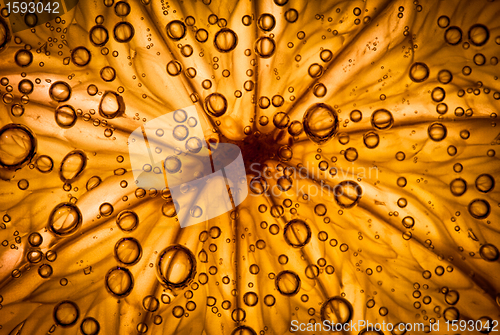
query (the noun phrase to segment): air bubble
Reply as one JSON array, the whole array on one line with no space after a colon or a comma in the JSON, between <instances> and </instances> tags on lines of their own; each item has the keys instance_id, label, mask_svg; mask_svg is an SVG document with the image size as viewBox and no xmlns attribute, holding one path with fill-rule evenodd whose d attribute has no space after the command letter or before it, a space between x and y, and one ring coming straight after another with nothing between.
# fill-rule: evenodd
<instances>
[{"instance_id":1,"label":"air bubble","mask_svg":"<svg viewBox=\"0 0 500 335\"><path fill-rule=\"evenodd\" d=\"M112 119L118 116L121 116L125 111L125 104L122 96L112 91L106 91L103 95L100 101L99 106L99 114L103 117L107 119Z\"/></svg>"},{"instance_id":2,"label":"air bubble","mask_svg":"<svg viewBox=\"0 0 500 335\"><path fill-rule=\"evenodd\" d=\"M460 43L462 39L462 31L459 27L453 26L452 26L445 31L445 40L448 44L452 45L456 45Z\"/></svg>"},{"instance_id":3,"label":"air bubble","mask_svg":"<svg viewBox=\"0 0 500 335\"><path fill-rule=\"evenodd\" d=\"M333 327L337 324L345 324L349 322L352 318L353 308L350 302L344 298L337 296L329 299L322 305L320 314L323 321L327 320L331 322Z\"/></svg>"},{"instance_id":4,"label":"air bubble","mask_svg":"<svg viewBox=\"0 0 500 335\"><path fill-rule=\"evenodd\" d=\"M238 37L236 33L232 30L227 28L222 28L222 29L218 31L215 35L214 40L214 45L217 49L219 51L225 53L229 52L235 49L238 43Z\"/></svg>"},{"instance_id":5,"label":"air bubble","mask_svg":"<svg viewBox=\"0 0 500 335\"><path fill-rule=\"evenodd\" d=\"M371 123L373 127L377 129L384 130L390 129L393 125L394 123L394 119L392 115L388 110L384 109L379 109L375 111L374 111L371 117Z\"/></svg>"},{"instance_id":6,"label":"air bubble","mask_svg":"<svg viewBox=\"0 0 500 335\"><path fill-rule=\"evenodd\" d=\"M63 159L61 163L59 171L59 175L61 180L66 183L70 183L76 180L81 174L85 168L87 163L87 158L84 152L80 150L74 150L66 155Z\"/></svg>"},{"instance_id":7,"label":"air bubble","mask_svg":"<svg viewBox=\"0 0 500 335\"><path fill-rule=\"evenodd\" d=\"M105 280L106 289L114 296L118 298L122 298L128 296L131 292L133 288L134 284L134 279L131 272L126 268L118 267L110 269L106 275Z\"/></svg>"},{"instance_id":8,"label":"air bubble","mask_svg":"<svg viewBox=\"0 0 500 335\"><path fill-rule=\"evenodd\" d=\"M226 98L221 94L219 93L211 93L205 100L205 105L207 110L210 114L211 115L215 117L219 117L225 114L227 110L227 106L228 107Z\"/></svg>"},{"instance_id":9,"label":"air bubble","mask_svg":"<svg viewBox=\"0 0 500 335\"><path fill-rule=\"evenodd\" d=\"M425 63L417 62L410 67L409 74L411 80L418 83L425 81L429 77L430 73L428 66Z\"/></svg>"},{"instance_id":10,"label":"air bubble","mask_svg":"<svg viewBox=\"0 0 500 335\"><path fill-rule=\"evenodd\" d=\"M58 81L57 81L50 86L49 91L50 98L57 102L64 102L69 100L71 96L72 91L70 86L66 82Z\"/></svg>"},{"instance_id":11,"label":"air bubble","mask_svg":"<svg viewBox=\"0 0 500 335\"><path fill-rule=\"evenodd\" d=\"M362 195L362 190L358 183L349 180L345 180L336 185L334 189L334 197L337 204L342 208L351 208L355 206L360 200Z\"/></svg>"},{"instance_id":12,"label":"air bubble","mask_svg":"<svg viewBox=\"0 0 500 335\"><path fill-rule=\"evenodd\" d=\"M275 285L278 291L283 295L288 296L292 296L297 294L300 289L301 283L299 276L295 273L291 271L286 270L279 273L276 277L275 281Z\"/></svg>"},{"instance_id":13,"label":"air bubble","mask_svg":"<svg viewBox=\"0 0 500 335\"><path fill-rule=\"evenodd\" d=\"M113 31L115 40L120 43L126 43L130 41L133 37L135 33L135 31L132 25L128 22L123 21L116 24Z\"/></svg>"},{"instance_id":14,"label":"air bubble","mask_svg":"<svg viewBox=\"0 0 500 335\"><path fill-rule=\"evenodd\" d=\"M291 246L295 248L301 248L305 246L311 239L312 234L309 225L305 222L299 219L294 219L287 223L284 229L284 238L287 243Z\"/></svg>"},{"instance_id":15,"label":"air bubble","mask_svg":"<svg viewBox=\"0 0 500 335\"><path fill-rule=\"evenodd\" d=\"M142 248L138 240L134 238L121 238L116 244L114 248L114 254L117 260L122 263L128 265L132 265L137 263L141 259L142 253Z\"/></svg>"},{"instance_id":16,"label":"air bubble","mask_svg":"<svg viewBox=\"0 0 500 335\"><path fill-rule=\"evenodd\" d=\"M323 144L334 136L338 130L338 117L336 112L329 106L322 103L318 103L309 107L304 116L303 123L304 130L309 138L314 142L319 144Z\"/></svg>"},{"instance_id":17,"label":"air bubble","mask_svg":"<svg viewBox=\"0 0 500 335\"><path fill-rule=\"evenodd\" d=\"M73 302L68 300L64 300L55 306L53 312L53 317L55 322L58 326L65 327L69 327L75 325L79 317L79 310L77 305Z\"/></svg>"},{"instance_id":18,"label":"air bubble","mask_svg":"<svg viewBox=\"0 0 500 335\"><path fill-rule=\"evenodd\" d=\"M77 206L71 203L61 203L56 206L52 211L49 217L48 223L48 227L50 231L56 235L61 236L68 236L76 232L82 223L82 216L81 212Z\"/></svg>"},{"instance_id":19,"label":"air bubble","mask_svg":"<svg viewBox=\"0 0 500 335\"><path fill-rule=\"evenodd\" d=\"M31 130L23 125L17 124L8 124L0 129L0 166L1 166L11 169L21 168L31 161L35 154L36 154L37 142Z\"/></svg>"},{"instance_id":20,"label":"air bubble","mask_svg":"<svg viewBox=\"0 0 500 335\"><path fill-rule=\"evenodd\" d=\"M260 37L255 43L254 49L257 54L262 58L269 58L274 54L276 46L275 42L272 38L268 37Z\"/></svg>"},{"instance_id":21,"label":"air bubble","mask_svg":"<svg viewBox=\"0 0 500 335\"><path fill-rule=\"evenodd\" d=\"M447 135L447 129L443 124L439 123L432 123L428 128L428 134L430 139L437 142L441 141L445 139Z\"/></svg>"},{"instance_id":22,"label":"air bubble","mask_svg":"<svg viewBox=\"0 0 500 335\"><path fill-rule=\"evenodd\" d=\"M181 288L187 286L193 279L196 273L196 262L195 257L189 249L180 245L176 245L172 246L169 246L160 253L157 259L156 266L156 272L159 281L170 288Z\"/></svg>"},{"instance_id":23,"label":"air bubble","mask_svg":"<svg viewBox=\"0 0 500 335\"><path fill-rule=\"evenodd\" d=\"M55 119L57 124L62 128L70 128L75 125L76 121L77 121L77 117L75 109L72 106L68 105L62 105L57 108L55 112Z\"/></svg>"}]
</instances>

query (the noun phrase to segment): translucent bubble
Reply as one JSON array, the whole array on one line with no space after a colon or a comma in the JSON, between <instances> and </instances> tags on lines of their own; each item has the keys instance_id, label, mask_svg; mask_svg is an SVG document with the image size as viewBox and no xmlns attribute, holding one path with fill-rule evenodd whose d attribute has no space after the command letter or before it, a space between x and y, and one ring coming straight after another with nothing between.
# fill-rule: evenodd
<instances>
[{"instance_id":1,"label":"translucent bubble","mask_svg":"<svg viewBox=\"0 0 500 335\"><path fill-rule=\"evenodd\" d=\"M437 87L432 90L431 95L432 100L436 102L440 102L444 100L446 95L444 89L440 87Z\"/></svg>"},{"instance_id":2,"label":"translucent bubble","mask_svg":"<svg viewBox=\"0 0 500 335\"><path fill-rule=\"evenodd\" d=\"M120 262L127 265L132 265L137 263L140 259L142 255L142 248L138 240L134 238L121 238L116 244L114 248L114 254L116 259Z\"/></svg>"},{"instance_id":3,"label":"translucent bubble","mask_svg":"<svg viewBox=\"0 0 500 335\"><path fill-rule=\"evenodd\" d=\"M82 322L80 326L80 331L85 335L96 335L99 333L100 329L100 325L98 321L95 318L91 317L86 317L86 318L82 320Z\"/></svg>"},{"instance_id":4,"label":"translucent bubble","mask_svg":"<svg viewBox=\"0 0 500 335\"><path fill-rule=\"evenodd\" d=\"M227 106L228 107L226 98L221 94L219 93L211 93L205 100L205 105L207 110L211 115L215 117L219 117L225 114L227 110Z\"/></svg>"},{"instance_id":5,"label":"translucent bubble","mask_svg":"<svg viewBox=\"0 0 500 335\"><path fill-rule=\"evenodd\" d=\"M203 209L201 207L197 206L192 206L190 210L190 215L195 218L197 218L201 217L203 213Z\"/></svg>"},{"instance_id":6,"label":"translucent bubble","mask_svg":"<svg viewBox=\"0 0 500 335\"><path fill-rule=\"evenodd\" d=\"M438 74L438 81L442 84L447 84L451 82L453 78L453 77L452 73L448 70L440 70Z\"/></svg>"},{"instance_id":7,"label":"translucent bubble","mask_svg":"<svg viewBox=\"0 0 500 335\"><path fill-rule=\"evenodd\" d=\"M355 123L360 122L362 119L362 115L361 111L357 110L352 110L350 114L350 120Z\"/></svg>"},{"instance_id":8,"label":"translucent bubble","mask_svg":"<svg viewBox=\"0 0 500 335\"><path fill-rule=\"evenodd\" d=\"M191 137L186 141L186 145L185 145L187 150L192 153L198 153L202 149L203 145L202 141L199 138L195 137Z\"/></svg>"},{"instance_id":9,"label":"translucent bubble","mask_svg":"<svg viewBox=\"0 0 500 335\"><path fill-rule=\"evenodd\" d=\"M281 146L278 151L278 155L281 161L289 161L293 156L293 152L291 148L289 146L285 145L286 146Z\"/></svg>"},{"instance_id":10,"label":"translucent bubble","mask_svg":"<svg viewBox=\"0 0 500 335\"><path fill-rule=\"evenodd\" d=\"M445 139L447 135L447 129L443 124L439 123L432 123L428 128L428 134L430 139L437 142Z\"/></svg>"},{"instance_id":11,"label":"translucent bubble","mask_svg":"<svg viewBox=\"0 0 500 335\"><path fill-rule=\"evenodd\" d=\"M61 236L67 236L75 233L82 223L82 215L78 207L71 203L60 203L53 209L49 217L48 223L48 227L50 231L56 235Z\"/></svg>"},{"instance_id":12,"label":"translucent bubble","mask_svg":"<svg viewBox=\"0 0 500 335\"><path fill-rule=\"evenodd\" d=\"M256 293L252 292L246 292L243 297L244 304L251 307L254 306L258 303L258 296Z\"/></svg>"},{"instance_id":13,"label":"translucent bubble","mask_svg":"<svg viewBox=\"0 0 500 335\"><path fill-rule=\"evenodd\" d=\"M174 60L172 60L167 64L166 69L169 75L174 76L175 76L179 75L182 71L182 66L178 61Z\"/></svg>"},{"instance_id":14,"label":"translucent bubble","mask_svg":"<svg viewBox=\"0 0 500 335\"><path fill-rule=\"evenodd\" d=\"M255 52L262 58L270 58L274 54L276 47L275 40L269 37L265 36L256 40L254 47Z\"/></svg>"},{"instance_id":15,"label":"translucent bubble","mask_svg":"<svg viewBox=\"0 0 500 335\"><path fill-rule=\"evenodd\" d=\"M490 35L488 28L484 25L482 24L475 24L469 29L468 34L469 41L474 45L477 46L482 46L486 44L489 39Z\"/></svg>"},{"instance_id":16,"label":"translucent bubble","mask_svg":"<svg viewBox=\"0 0 500 335\"><path fill-rule=\"evenodd\" d=\"M61 180L66 183L70 183L76 180L81 174L85 168L87 164L87 158L84 152L80 150L74 150L66 155L63 159L61 163L59 171L59 175Z\"/></svg>"},{"instance_id":17,"label":"translucent bubble","mask_svg":"<svg viewBox=\"0 0 500 335\"><path fill-rule=\"evenodd\" d=\"M277 185L280 191L285 192L289 190L293 185L293 182L291 178L287 176L283 176L277 179Z\"/></svg>"},{"instance_id":18,"label":"translucent bubble","mask_svg":"<svg viewBox=\"0 0 500 335\"><path fill-rule=\"evenodd\" d=\"M410 229L414 226L415 222L414 218L410 216L406 216L406 217L402 219L402 223L405 228Z\"/></svg>"},{"instance_id":19,"label":"translucent bubble","mask_svg":"<svg viewBox=\"0 0 500 335\"><path fill-rule=\"evenodd\" d=\"M286 242L290 245L295 248L300 248L305 246L311 239L311 229L307 223L299 219L290 220L286 225L284 229L284 238Z\"/></svg>"},{"instance_id":20,"label":"translucent bubble","mask_svg":"<svg viewBox=\"0 0 500 335\"><path fill-rule=\"evenodd\" d=\"M86 187L87 191L89 191L99 186L102 181L100 177L98 176L92 176L87 182Z\"/></svg>"},{"instance_id":21,"label":"translucent bubble","mask_svg":"<svg viewBox=\"0 0 500 335\"><path fill-rule=\"evenodd\" d=\"M24 166L33 158L36 152L37 142L33 134L30 129L22 125L16 124L8 124L0 129L0 166L1 166L11 169L16 169Z\"/></svg>"},{"instance_id":22,"label":"translucent bubble","mask_svg":"<svg viewBox=\"0 0 500 335\"><path fill-rule=\"evenodd\" d=\"M31 52L31 51L24 49L20 49L20 50L16 52L15 59L16 64L21 67L26 67L30 65L33 61L33 56Z\"/></svg>"},{"instance_id":23,"label":"translucent bubble","mask_svg":"<svg viewBox=\"0 0 500 335\"><path fill-rule=\"evenodd\" d=\"M340 207L345 208L351 208L355 206L359 202L362 195L362 191L361 186L355 182L348 180L344 180L335 186L334 191L334 197L336 202Z\"/></svg>"},{"instance_id":24,"label":"translucent bubble","mask_svg":"<svg viewBox=\"0 0 500 335\"><path fill-rule=\"evenodd\" d=\"M33 92L34 86L32 81L28 79L24 79L19 82L18 87L19 92L23 94L30 94Z\"/></svg>"},{"instance_id":25,"label":"translucent bubble","mask_svg":"<svg viewBox=\"0 0 500 335\"><path fill-rule=\"evenodd\" d=\"M268 13L261 14L258 20L258 25L260 29L267 32L273 30L276 24L276 21L273 15Z\"/></svg>"},{"instance_id":26,"label":"translucent bubble","mask_svg":"<svg viewBox=\"0 0 500 335\"><path fill-rule=\"evenodd\" d=\"M460 196L464 194L467 190L467 184L465 180L461 178L459 178L452 180L450 183L450 189L451 193L455 196Z\"/></svg>"},{"instance_id":27,"label":"translucent bubble","mask_svg":"<svg viewBox=\"0 0 500 335\"><path fill-rule=\"evenodd\" d=\"M473 60L475 64L475 65L480 66L484 65L486 62L486 58L483 54L479 53L478 52L475 56L474 54Z\"/></svg>"},{"instance_id":28,"label":"translucent bubble","mask_svg":"<svg viewBox=\"0 0 500 335\"><path fill-rule=\"evenodd\" d=\"M283 112L279 112L275 114L273 118L273 123L276 128L281 129L287 128L290 120L290 117L285 113Z\"/></svg>"},{"instance_id":29,"label":"translucent bubble","mask_svg":"<svg viewBox=\"0 0 500 335\"><path fill-rule=\"evenodd\" d=\"M308 108L304 116L303 123L304 130L309 138L315 143L322 144L334 136L338 130L338 117L336 112L328 105L321 103L317 103Z\"/></svg>"},{"instance_id":30,"label":"translucent bubble","mask_svg":"<svg viewBox=\"0 0 500 335\"><path fill-rule=\"evenodd\" d=\"M180 160L177 156L170 156L165 159L164 164L165 170L170 173L175 173L179 172L182 166L182 164Z\"/></svg>"},{"instance_id":31,"label":"translucent bubble","mask_svg":"<svg viewBox=\"0 0 500 335\"><path fill-rule=\"evenodd\" d=\"M371 149L376 148L379 144L380 141L379 136L375 131L369 131L363 135L363 142L367 148Z\"/></svg>"},{"instance_id":32,"label":"translucent bubble","mask_svg":"<svg viewBox=\"0 0 500 335\"><path fill-rule=\"evenodd\" d=\"M145 310L149 312L155 312L159 307L159 302L157 298L151 295L148 295L143 299L142 304Z\"/></svg>"},{"instance_id":33,"label":"translucent bubble","mask_svg":"<svg viewBox=\"0 0 500 335\"><path fill-rule=\"evenodd\" d=\"M69 327L75 325L79 317L79 310L77 305L73 302L68 300L64 300L57 304L54 308L53 313L53 317L55 322L58 326L65 327Z\"/></svg>"},{"instance_id":34,"label":"translucent bubble","mask_svg":"<svg viewBox=\"0 0 500 335\"><path fill-rule=\"evenodd\" d=\"M357 148L351 147L347 149L346 149L344 153L344 156L347 161L352 162L356 161L358 157L358 153L356 149Z\"/></svg>"},{"instance_id":35,"label":"translucent bubble","mask_svg":"<svg viewBox=\"0 0 500 335\"><path fill-rule=\"evenodd\" d=\"M187 122L188 126L191 127L196 127L196 126L198 122L196 119L197 118L191 117L190 117Z\"/></svg>"},{"instance_id":36,"label":"translucent bubble","mask_svg":"<svg viewBox=\"0 0 500 335\"><path fill-rule=\"evenodd\" d=\"M36 249L31 249L33 250L29 250L26 255L26 260L27 258L28 262L35 264L35 263L39 263L43 258L43 254L40 250Z\"/></svg>"},{"instance_id":37,"label":"translucent bubble","mask_svg":"<svg viewBox=\"0 0 500 335\"><path fill-rule=\"evenodd\" d=\"M261 177L255 177L250 181L250 185L249 185L252 192L256 194L261 194L268 190L268 185L265 179Z\"/></svg>"},{"instance_id":38,"label":"translucent bubble","mask_svg":"<svg viewBox=\"0 0 500 335\"><path fill-rule=\"evenodd\" d=\"M195 257L189 249L181 245L175 245L165 248L159 255L156 264L156 271L158 279L160 282L166 285L170 288L181 288L187 286L195 276L196 272L196 262Z\"/></svg>"},{"instance_id":39,"label":"translucent bubble","mask_svg":"<svg viewBox=\"0 0 500 335\"><path fill-rule=\"evenodd\" d=\"M266 306L274 306L275 302L276 302L276 298L272 295L266 295L264 298L264 302Z\"/></svg>"},{"instance_id":40,"label":"translucent bubble","mask_svg":"<svg viewBox=\"0 0 500 335\"><path fill-rule=\"evenodd\" d=\"M483 199L476 199L472 201L471 201L468 206L468 210L471 216L476 219L484 219L488 217L491 211L491 208L489 202Z\"/></svg>"},{"instance_id":41,"label":"translucent bubble","mask_svg":"<svg viewBox=\"0 0 500 335\"><path fill-rule=\"evenodd\" d=\"M174 119L177 123L181 123L185 122L187 118L187 114L184 110L180 109L175 111L174 112L174 116L173 114Z\"/></svg>"},{"instance_id":42,"label":"translucent bubble","mask_svg":"<svg viewBox=\"0 0 500 335\"><path fill-rule=\"evenodd\" d=\"M411 80L415 82L422 82L429 78L429 74L430 76L430 71L428 67L425 63L420 62L416 62L410 67L409 74Z\"/></svg>"},{"instance_id":43,"label":"translucent bubble","mask_svg":"<svg viewBox=\"0 0 500 335\"><path fill-rule=\"evenodd\" d=\"M291 271L286 270L279 273L276 277L275 281L275 285L278 291L283 295L288 296L292 296L297 294L300 289L301 283L299 276L295 273Z\"/></svg>"},{"instance_id":44,"label":"translucent bubble","mask_svg":"<svg viewBox=\"0 0 500 335\"><path fill-rule=\"evenodd\" d=\"M66 83L67 82L57 81L50 86L49 91L50 98L58 102L64 102L70 99L72 91L70 86Z\"/></svg>"},{"instance_id":45,"label":"translucent bubble","mask_svg":"<svg viewBox=\"0 0 500 335\"><path fill-rule=\"evenodd\" d=\"M443 313L443 318L444 316L445 321L452 321L459 320L460 316L459 310L454 307L450 307L446 309L445 309Z\"/></svg>"},{"instance_id":46,"label":"translucent bubble","mask_svg":"<svg viewBox=\"0 0 500 335\"><path fill-rule=\"evenodd\" d=\"M438 18L437 23L440 28L446 28L450 24L450 20L448 16L443 15Z\"/></svg>"},{"instance_id":47,"label":"translucent bubble","mask_svg":"<svg viewBox=\"0 0 500 335\"><path fill-rule=\"evenodd\" d=\"M495 245L487 243L481 246L479 251L480 255L484 260L489 262L493 262L498 260L500 255L498 249Z\"/></svg>"},{"instance_id":48,"label":"translucent bubble","mask_svg":"<svg viewBox=\"0 0 500 335\"><path fill-rule=\"evenodd\" d=\"M310 65L308 69L308 73L310 77L315 78L321 77L321 76L323 73L323 68L320 64L316 63L314 63Z\"/></svg>"},{"instance_id":49,"label":"translucent bubble","mask_svg":"<svg viewBox=\"0 0 500 335\"><path fill-rule=\"evenodd\" d=\"M55 119L57 124L62 128L71 128L76 123L77 119L76 111L75 110L72 106L68 105L62 105L57 108L55 112Z\"/></svg>"},{"instance_id":50,"label":"translucent bubble","mask_svg":"<svg viewBox=\"0 0 500 335\"><path fill-rule=\"evenodd\" d=\"M112 119L123 114L125 111L125 104L122 96L112 91L106 91L103 95L100 101L99 106L99 114L103 117L107 119Z\"/></svg>"},{"instance_id":51,"label":"translucent bubble","mask_svg":"<svg viewBox=\"0 0 500 335\"><path fill-rule=\"evenodd\" d=\"M327 93L327 89L325 85L321 83L317 83L313 88L313 93L316 97L320 98L324 97Z\"/></svg>"},{"instance_id":52,"label":"translucent bubble","mask_svg":"<svg viewBox=\"0 0 500 335\"><path fill-rule=\"evenodd\" d=\"M89 32L89 36L91 43L95 46L99 46L97 47L103 46L108 42L109 38L108 30L103 26L101 25L96 25L91 28Z\"/></svg>"},{"instance_id":53,"label":"translucent bubble","mask_svg":"<svg viewBox=\"0 0 500 335\"><path fill-rule=\"evenodd\" d=\"M100 74L101 79L106 82L110 82L116 79L116 72L114 68L110 66L106 66L101 69Z\"/></svg>"},{"instance_id":54,"label":"translucent bubble","mask_svg":"<svg viewBox=\"0 0 500 335\"><path fill-rule=\"evenodd\" d=\"M288 133L292 136L299 136L303 131L303 126L302 122L301 122L297 120L291 122L288 128Z\"/></svg>"},{"instance_id":55,"label":"translucent bubble","mask_svg":"<svg viewBox=\"0 0 500 335\"><path fill-rule=\"evenodd\" d=\"M10 30L7 24L4 19L0 17L0 50L2 50L10 40L11 38Z\"/></svg>"},{"instance_id":56,"label":"translucent bubble","mask_svg":"<svg viewBox=\"0 0 500 335\"><path fill-rule=\"evenodd\" d=\"M43 278L48 278L52 275L53 271L52 267L48 264L43 264L39 266L38 271L39 276Z\"/></svg>"},{"instance_id":57,"label":"translucent bubble","mask_svg":"<svg viewBox=\"0 0 500 335\"><path fill-rule=\"evenodd\" d=\"M138 225L139 221L138 215L134 212L129 210L126 210L119 213L116 218L116 222L118 226L122 231L126 232L130 232L136 229Z\"/></svg>"},{"instance_id":58,"label":"translucent bubble","mask_svg":"<svg viewBox=\"0 0 500 335\"><path fill-rule=\"evenodd\" d=\"M28 241L32 247L37 247L42 244L43 240L43 238L40 233L36 232L34 232L30 234L28 238Z\"/></svg>"},{"instance_id":59,"label":"translucent bubble","mask_svg":"<svg viewBox=\"0 0 500 335\"><path fill-rule=\"evenodd\" d=\"M183 125L178 125L174 128L173 132L173 136L176 140L180 141L184 141L189 135L189 131L187 127Z\"/></svg>"},{"instance_id":60,"label":"translucent bubble","mask_svg":"<svg viewBox=\"0 0 500 335\"><path fill-rule=\"evenodd\" d=\"M175 41L178 41L185 37L186 33L186 29L185 24L181 21L177 20L173 20L168 23L166 27L167 36L171 39Z\"/></svg>"},{"instance_id":61,"label":"translucent bubble","mask_svg":"<svg viewBox=\"0 0 500 335\"><path fill-rule=\"evenodd\" d=\"M11 114L15 117L19 117L23 115L25 111L25 109L23 105L19 104L13 104L11 107Z\"/></svg>"},{"instance_id":62,"label":"translucent bubble","mask_svg":"<svg viewBox=\"0 0 500 335\"><path fill-rule=\"evenodd\" d=\"M232 30L227 28L222 28L222 29L218 31L215 35L214 40L214 45L217 49L219 51L225 53L229 52L235 49L238 43L238 37L236 33Z\"/></svg>"},{"instance_id":63,"label":"translucent bubble","mask_svg":"<svg viewBox=\"0 0 500 335\"><path fill-rule=\"evenodd\" d=\"M444 36L447 43L451 45L456 45L460 43L462 39L462 31L459 27L453 26L447 29Z\"/></svg>"},{"instance_id":64,"label":"translucent bubble","mask_svg":"<svg viewBox=\"0 0 500 335\"><path fill-rule=\"evenodd\" d=\"M299 16L299 14L297 10L293 8L289 8L285 13L285 19L290 23L294 23L298 20Z\"/></svg>"},{"instance_id":65,"label":"translucent bubble","mask_svg":"<svg viewBox=\"0 0 500 335\"><path fill-rule=\"evenodd\" d=\"M385 109L379 109L375 111L374 111L371 117L371 123L374 128L382 130L390 129L392 127L394 123L394 119L392 115L392 113Z\"/></svg>"},{"instance_id":66,"label":"translucent bubble","mask_svg":"<svg viewBox=\"0 0 500 335\"><path fill-rule=\"evenodd\" d=\"M437 113L441 115L445 114L448 110L448 108L447 104L443 103L439 103L436 107L436 109Z\"/></svg>"},{"instance_id":67,"label":"translucent bubble","mask_svg":"<svg viewBox=\"0 0 500 335\"><path fill-rule=\"evenodd\" d=\"M130 41L134 36L135 32L134 27L128 22L123 21L116 24L113 31L115 40L120 43L126 43Z\"/></svg>"},{"instance_id":68,"label":"translucent bubble","mask_svg":"<svg viewBox=\"0 0 500 335\"><path fill-rule=\"evenodd\" d=\"M72 50L71 57L71 59L74 64L81 67L84 66L88 65L91 60L91 54L89 50L85 47L84 46L80 46Z\"/></svg>"},{"instance_id":69,"label":"translucent bubble","mask_svg":"<svg viewBox=\"0 0 500 335\"><path fill-rule=\"evenodd\" d=\"M207 41L209 36L208 31L204 29L198 29L196 32L195 37L198 42L203 43Z\"/></svg>"},{"instance_id":70,"label":"translucent bubble","mask_svg":"<svg viewBox=\"0 0 500 335\"><path fill-rule=\"evenodd\" d=\"M476 178L475 185L477 190L481 192L486 193L490 191L494 188L495 184L495 180L494 179L491 175L487 174L482 174Z\"/></svg>"},{"instance_id":71,"label":"translucent bubble","mask_svg":"<svg viewBox=\"0 0 500 335\"><path fill-rule=\"evenodd\" d=\"M170 218L175 217L179 208L179 206L175 201L171 200L166 202L162 205L162 214Z\"/></svg>"},{"instance_id":72,"label":"translucent bubble","mask_svg":"<svg viewBox=\"0 0 500 335\"><path fill-rule=\"evenodd\" d=\"M352 306L350 302L344 298L337 296L331 298L324 302L321 308L321 317L323 321L327 320L331 322L333 327L335 323L336 324L345 324L349 322L352 318L353 310Z\"/></svg>"},{"instance_id":73,"label":"translucent bubble","mask_svg":"<svg viewBox=\"0 0 500 335\"><path fill-rule=\"evenodd\" d=\"M114 210L113 206L109 203L105 202L106 203L102 203L99 207L99 212L102 217L107 217L111 215L114 211Z\"/></svg>"},{"instance_id":74,"label":"translucent bubble","mask_svg":"<svg viewBox=\"0 0 500 335\"><path fill-rule=\"evenodd\" d=\"M124 17L128 15L129 14L131 10L130 6L127 2L123 1L118 1L120 2L117 2L114 8L115 12L116 15L120 17Z\"/></svg>"},{"instance_id":75,"label":"translucent bubble","mask_svg":"<svg viewBox=\"0 0 500 335\"><path fill-rule=\"evenodd\" d=\"M105 284L108 291L115 297L120 298L128 296L131 292L133 288L134 284L134 279L131 272L126 268L118 267L114 267L107 272L105 279Z\"/></svg>"}]
</instances>

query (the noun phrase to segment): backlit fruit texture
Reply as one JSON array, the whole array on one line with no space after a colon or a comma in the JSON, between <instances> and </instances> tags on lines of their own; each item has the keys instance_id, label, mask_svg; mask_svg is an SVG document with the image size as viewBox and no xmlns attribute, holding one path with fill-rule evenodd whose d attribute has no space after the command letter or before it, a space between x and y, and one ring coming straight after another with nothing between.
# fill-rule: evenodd
<instances>
[{"instance_id":1,"label":"backlit fruit texture","mask_svg":"<svg viewBox=\"0 0 500 335\"><path fill-rule=\"evenodd\" d=\"M27 15L25 21L34 27L13 34L13 15L4 6L0 11L0 334L288 334L293 320L302 323L330 321L335 325L364 320L374 323L399 324L424 323L425 329L406 334L426 333L439 320L441 334L453 333L444 322L474 320L474 326L459 333L488 333L500 317L499 128L500 92L498 59L500 52L500 3L482 0L474 1L223 1L81 0L71 11L45 23L42 15ZM141 189L135 185L128 148L128 135L151 120L174 110L182 126L174 129L174 138L188 141L164 162L169 171L184 173L183 151L197 154L203 148L199 138L189 138L189 129L200 123L213 151L221 141L239 145L245 162L249 195L235 210L200 224L180 229L177 212L200 216L201 207L183 208L166 189ZM369 328L343 332L347 334L404 334L393 329L379 332ZM201 119L188 119L182 108L195 105ZM156 129L157 142L170 130Z\"/></svg>"}]
</instances>

